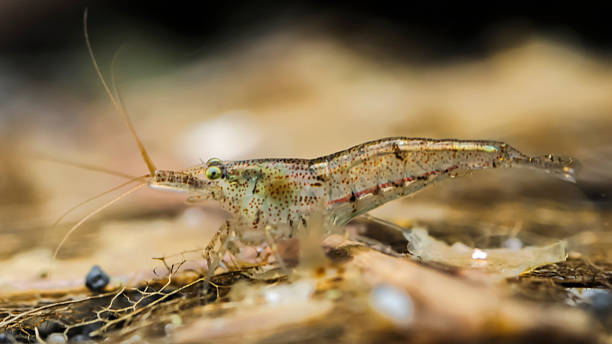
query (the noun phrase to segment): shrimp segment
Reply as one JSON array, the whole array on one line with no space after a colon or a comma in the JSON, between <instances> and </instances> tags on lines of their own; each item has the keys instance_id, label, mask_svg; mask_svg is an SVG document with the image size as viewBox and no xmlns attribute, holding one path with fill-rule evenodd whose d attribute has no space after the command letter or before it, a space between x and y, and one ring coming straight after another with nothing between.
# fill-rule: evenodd
<instances>
[{"instance_id":1,"label":"shrimp segment","mask_svg":"<svg viewBox=\"0 0 612 344\"><path fill-rule=\"evenodd\" d=\"M419 138L394 137L365 143L328 156L316 159L313 168L329 180L328 211L336 224L343 224L355 217L394 199L411 194L433 183L452 177L458 176L473 170L496 168L524 167L543 170L556 175L566 180L574 182L574 170L575 160L571 158L561 158L550 155L542 157L530 158L505 143L493 141L470 141L446 139L442 140Z\"/></svg>"}]
</instances>

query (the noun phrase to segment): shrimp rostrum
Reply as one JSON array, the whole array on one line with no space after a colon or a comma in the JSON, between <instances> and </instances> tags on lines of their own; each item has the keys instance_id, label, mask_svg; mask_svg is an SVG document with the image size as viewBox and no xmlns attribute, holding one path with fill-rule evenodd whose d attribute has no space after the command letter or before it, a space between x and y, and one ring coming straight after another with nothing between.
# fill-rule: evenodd
<instances>
[{"instance_id":1,"label":"shrimp rostrum","mask_svg":"<svg viewBox=\"0 0 612 344\"><path fill-rule=\"evenodd\" d=\"M86 42L96 71L107 94L131 131L149 171L147 175L130 181L139 184L84 218L69 231L68 235L87 219L124 196L146 185L153 188L186 193L191 203L209 199L217 201L234 219L224 223L204 251L210 273L217 265L230 240L237 239L246 242L265 240L271 245L277 240L291 237L307 228L313 217L322 215L329 225L341 226L357 216L388 202L411 194L429 185L476 170L519 167L541 170L574 183L576 159L552 155L529 157L504 142L490 141L393 137L364 143L336 153L313 159L263 159L230 161L213 158L204 163L183 170L161 170L156 168L138 137L123 106L107 85L97 64L85 29Z\"/></svg>"}]
</instances>

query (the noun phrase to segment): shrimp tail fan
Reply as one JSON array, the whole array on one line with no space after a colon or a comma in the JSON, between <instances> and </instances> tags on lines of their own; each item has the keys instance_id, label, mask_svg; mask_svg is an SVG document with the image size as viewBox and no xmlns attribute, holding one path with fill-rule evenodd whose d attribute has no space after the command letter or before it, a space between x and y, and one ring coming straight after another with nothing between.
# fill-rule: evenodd
<instances>
[{"instance_id":1,"label":"shrimp tail fan","mask_svg":"<svg viewBox=\"0 0 612 344\"><path fill-rule=\"evenodd\" d=\"M519 166L533 169L542 170L568 182L576 183L576 174L580 167L578 160L572 157L566 156L548 154L543 156L531 157L520 157L513 159L513 163Z\"/></svg>"}]
</instances>

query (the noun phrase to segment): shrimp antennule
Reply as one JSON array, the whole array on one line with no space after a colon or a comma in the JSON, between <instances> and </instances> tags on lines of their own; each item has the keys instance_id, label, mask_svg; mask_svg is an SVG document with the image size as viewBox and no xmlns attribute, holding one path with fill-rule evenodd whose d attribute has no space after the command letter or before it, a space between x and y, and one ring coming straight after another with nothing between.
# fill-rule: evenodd
<instances>
[{"instance_id":1,"label":"shrimp antennule","mask_svg":"<svg viewBox=\"0 0 612 344\"><path fill-rule=\"evenodd\" d=\"M84 35L89 54L98 77L104 89L116 110L120 113L126 125L132 134L139 148L141 154L152 176L157 169L148 154L146 149L137 134L134 128L131 120L122 102L118 101L111 91L104 78L96 60L95 56L89 37L87 26L88 9L85 9L83 20L84 28Z\"/></svg>"},{"instance_id":2,"label":"shrimp antennule","mask_svg":"<svg viewBox=\"0 0 612 344\"><path fill-rule=\"evenodd\" d=\"M51 229L55 228L65 217L75 210L86 204L90 202L98 199L108 194L118 190L128 185L146 178L150 175L146 175L141 177L137 177L130 180L112 188L104 191L89 198L75 205L64 212L54 223L51 227Z\"/></svg>"},{"instance_id":3,"label":"shrimp antennule","mask_svg":"<svg viewBox=\"0 0 612 344\"><path fill-rule=\"evenodd\" d=\"M74 225L68 230L56 248L54 252L52 257L50 271L55 260L61 248L71 234L72 234L84 223L92 217L125 197L141 188L148 184L142 183L124 192L115 198L111 200L106 203L82 218Z\"/></svg>"},{"instance_id":4,"label":"shrimp antennule","mask_svg":"<svg viewBox=\"0 0 612 344\"><path fill-rule=\"evenodd\" d=\"M112 170L105 167L98 166L85 163L81 163L68 160L51 156L41 153L30 153L32 154L25 153L36 159L47 161L70 166L83 169L102 173L106 174L120 177L128 179L137 179L143 177L138 177L118 171Z\"/></svg>"}]
</instances>

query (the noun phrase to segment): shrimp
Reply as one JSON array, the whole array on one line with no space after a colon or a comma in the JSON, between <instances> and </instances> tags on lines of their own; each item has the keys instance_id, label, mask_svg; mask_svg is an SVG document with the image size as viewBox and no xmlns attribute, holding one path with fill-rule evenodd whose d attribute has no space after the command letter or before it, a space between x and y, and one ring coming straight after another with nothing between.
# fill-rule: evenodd
<instances>
[{"instance_id":1,"label":"shrimp","mask_svg":"<svg viewBox=\"0 0 612 344\"><path fill-rule=\"evenodd\" d=\"M240 240L245 243L267 242L273 248L275 241L292 237L305 230L313 217L323 214L329 225L342 226L352 219L386 203L414 193L432 184L476 170L519 167L545 171L569 182L575 182L575 169L577 162L574 158L551 155L530 158L504 142L491 141L394 137L367 142L332 154L313 159L261 159L230 161L213 158L195 166L180 170L167 170L157 169L137 134L118 94L113 94L105 81L96 61L87 32L87 11L84 20L86 43L97 75L112 103L123 119L135 140L149 173L125 183L139 182L139 184L85 217L69 230L68 235L89 218L123 197L147 185L154 189L185 193L190 204L206 200L216 200L234 219L224 223L206 247L203 254L208 264L209 273L214 272L231 240Z\"/></svg>"},{"instance_id":2,"label":"shrimp","mask_svg":"<svg viewBox=\"0 0 612 344\"><path fill-rule=\"evenodd\" d=\"M276 240L290 238L307 227L312 216L323 213L330 225L342 226L354 218L388 202L414 193L429 185L476 170L521 167L546 171L570 182L575 182L575 158L548 155L540 157L528 157L506 143L493 141L468 141L464 140L392 137L364 143L333 154L313 159L264 159L229 161L213 158L202 164L179 171L157 170L148 183L151 188L188 193L190 203L208 199L216 201L251 231L259 232ZM228 221L219 232L221 242L232 230Z\"/></svg>"}]
</instances>

